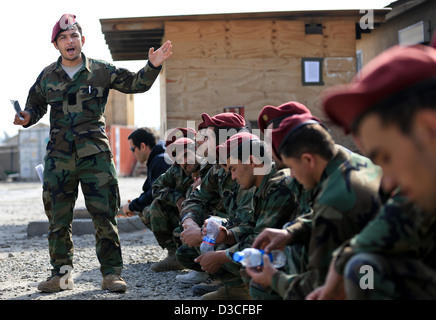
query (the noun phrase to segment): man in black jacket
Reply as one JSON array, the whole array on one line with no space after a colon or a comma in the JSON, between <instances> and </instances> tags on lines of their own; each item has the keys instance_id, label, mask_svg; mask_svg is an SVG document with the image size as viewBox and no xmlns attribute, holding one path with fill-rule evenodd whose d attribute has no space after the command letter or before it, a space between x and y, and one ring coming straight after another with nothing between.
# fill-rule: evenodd
<instances>
[{"instance_id":1,"label":"man in black jacket","mask_svg":"<svg viewBox=\"0 0 436 320\"><path fill-rule=\"evenodd\" d=\"M128 136L128 140L131 150L138 161L142 163L146 162L147 168L147 178L144 183L142 189L143 191L139 197L134 199L123 205L123 210L124 214L128 215L134 212L139 212L139 215L142 221L147 225L147 209L153 200L152 189L152 185L157 178L166 171L171 165L172 161L165 152L165 141L157 141L157 137L154 131L151 129L143 127L135 130Z\"/></svg>"}]
</instances>

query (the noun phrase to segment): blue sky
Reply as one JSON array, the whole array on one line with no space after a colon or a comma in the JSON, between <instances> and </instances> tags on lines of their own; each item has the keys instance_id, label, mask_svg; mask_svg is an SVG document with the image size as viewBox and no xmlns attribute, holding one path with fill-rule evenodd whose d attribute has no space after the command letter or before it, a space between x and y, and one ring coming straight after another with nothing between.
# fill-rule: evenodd
<instances>
[{"instance_id":1,"label":"blue sky","mask_svg":"<svg viewBox=\"0 0 436 320\"><path fill-rule=\"evenodd\" d=\"M87 56L113 62L103 36L99 19L128 17L176 15L212 13L303 10L342 9L355 9L382 8L393 1L373 0L354 1L333 0L329 1L321 0L292 1L276 0L263 1L229 0L212 1L186 0L170 0L163 2L146 2L142 0L109 0L105 1L77 0L68 2L51 0L25 1L16 1L0 3L0 26L3 38L1 54L2 68L2 77L0 77L0 100L3 110L0 119L0 141L4 139L5 134L11 136L17 134L21 128L12 124L15 113L9 99L19 100L23 109L26 101L28 91L43 68L56 60L59 55L57 51L50 42L52 28L63 13L74 13L82 26L86 42L82 50ZM148 93L135 95L135 125L142 126L158 127L160 119L159 102L159 86L155 85ZM137 71L144 65L146 61L117 61L113 63L120 67L125 67L132 71ZM48 113L40 122L48 124Z\"/></svg>"}]
</instances>

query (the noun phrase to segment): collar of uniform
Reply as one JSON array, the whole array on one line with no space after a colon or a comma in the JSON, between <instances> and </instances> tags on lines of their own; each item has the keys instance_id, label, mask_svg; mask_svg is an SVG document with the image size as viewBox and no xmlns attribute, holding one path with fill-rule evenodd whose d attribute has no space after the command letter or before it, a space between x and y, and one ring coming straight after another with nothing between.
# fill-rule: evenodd
<instances>
[{"instance_id":1,"label":"collar of uniform","mask_svg":"<svg viewBox=\"0 0 436 320\"><path fill-rule=\"evenodd\" d=\"M272 163L270 172L267 174L266 174L262 180L261 185L257 189L255 193L255 197L261 197L263 194L265 189L268 182L276 172L277 171L276 168L275 163Z\"/></svg>"},{"instance_id":2,"label":"collar of uniform","mask_svg":"<svg viewBox=\"0 0 436 320\"><path fill-rule=\"evenodd\" d=\"M332 159L328 162L321 176L321 178L319 184L332 174L332 172L336 170L338 166L342 164L348 157L346 151L347 149L344 148L338 145L335 145L335 154Z\"/></svg>"},{"instance_id":3,"label":"collar of uniform","mask_svg":"<svg viewBox=\"0 0 436 320\"><path fill-rule=\"evenodd\" d=\"M87 58L83 52L81 53L82 57L82 61L84 62L84 66L90 73L91 71L90 62L88 58ZM58 72L63 71L62 66L61 68L62 56L60 56L57 61L56 64L56 71Z\"/></svg>"}]
</instances>

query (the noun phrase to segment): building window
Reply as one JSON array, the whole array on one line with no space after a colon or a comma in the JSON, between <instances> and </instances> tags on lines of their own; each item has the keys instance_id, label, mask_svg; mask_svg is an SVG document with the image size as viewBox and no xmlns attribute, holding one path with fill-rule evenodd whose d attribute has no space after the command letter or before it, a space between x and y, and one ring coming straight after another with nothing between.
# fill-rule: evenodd
<instances>
[{"instance_id":1,"label":"building window","mask_svg":"<svg viewBox=\"0 0 436 320\"><path fill-rule=\"evenodd\" d=\"M322 34L322 30L323 28L321 23L311 23L309 24L305 24L305 34Z\"/></svg>"},{"instance_id":2,"label":"building window","mask_svg":"<svg viewBox=\"0 0 436 320\"><path fill-rule=\"evenodd\" d=\"M301 62L302 76L302 85L324 85L323 79L322 74L323 76L323 58L302 58Z\"/></svg>"},{"instance_id":3,"label":"building window","mask_svg":"<svg viewBox=\"0 0 436 320\"><path fill-rule=\"evenodd\" d=\"M431 30L429 21L420 21L416 23L398 31L398 38L399 44L404 46L408 46L416 44L425 44L429 43L431 38L430 31Z\"/></svg>"},{"instance_id":4,"label":"building window","mask_svg":"<svg viewBox=\"0 0 436 320\"><path fill-rule=\"evenodd\" d=\"M356 53L356 70L357 74L362 68L363 66L363 61L362 50L357 50Z\"/></svg>"}]
</instances>

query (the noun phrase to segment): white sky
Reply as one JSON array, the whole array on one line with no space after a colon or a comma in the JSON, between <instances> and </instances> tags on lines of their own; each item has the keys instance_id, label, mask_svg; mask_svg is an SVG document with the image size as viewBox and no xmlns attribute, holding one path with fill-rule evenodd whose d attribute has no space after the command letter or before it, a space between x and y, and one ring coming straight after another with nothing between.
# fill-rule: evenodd
<instances>
[{"instance_id":1,"label":"white sky","mask_svg":"<svg viewBox=\"0 0 436 320\"><path fill-rule=\"evenodd\" d=\"M375 9L384 7L395 0L352 0L307 0L303 1L277 0L262 1L232 0L209 1L201 0L171 0L154 2L141 0L108 0L104 1L88 0L63 1L55 0L22 1L15 0L0 3L0 29L2 33L0 56L1 65L0 86L0 103L2 110L0 117L0 142L5 137L5 133L10 136L17 134L22 127L13 125L14 112L10 99L19 100L22 109L24 109L28 91L43 68L57 60L59 53L50 42L52 29L57 20L65 13L76 14L76 19L82 26L86 40L82 51L89 57L105 60L114 64L119 67L125 67L132 71L138 71L147 61L113 61L101 30L101 25L99 19L146 16L184 15L189 14L244 12L337 9ZM157 82L150 91L135 95L135 126L143 126L158 127L160 122L159 91L159 86ZM48 124L48 113L39 121ZM177 51L177 47L173 47L173 52Z\"/></svg>"}]
</instances>

